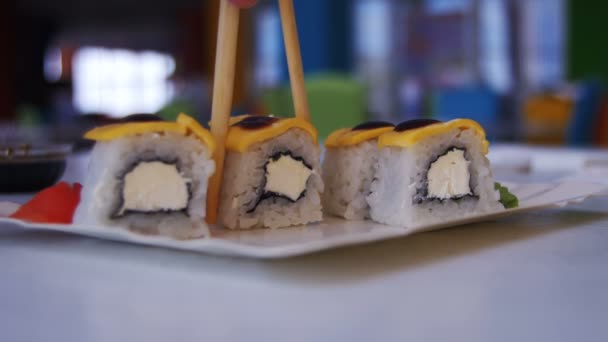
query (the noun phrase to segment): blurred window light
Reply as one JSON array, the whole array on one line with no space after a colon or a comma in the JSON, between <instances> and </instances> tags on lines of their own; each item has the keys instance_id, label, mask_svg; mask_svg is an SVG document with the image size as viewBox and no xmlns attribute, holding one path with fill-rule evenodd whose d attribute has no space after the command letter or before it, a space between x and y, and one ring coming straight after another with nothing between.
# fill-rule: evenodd
<instances>
[{"instance_id":1,"label":"blurred window light","mask_svg":"<svg viewBox=\"0 0 608 342\"><path fill-rule=\"evenodd\" d=\"M282 47L281 24L278 10L274 7L265 7L260 13L256 22L256 42L258 42L256 50L256 64L255 73L256 83L262 87L271 87L276 86L280 83L282 74Z\"/></svg>"},{"instance_id":2,"label":"blurred window light","mask_svg":"<svg viewBox=\"0 0 608 342\"><path fill-rule=\"evenodd\" d=\"M394 5L392 0L359 0L354 7L354 42L358 73L369 87L367 98L369 110L378 118L386 118L393 110L393 88L392 79L394 72L392 61L394 50L392 30L395 26L393 14Z\"/></svg>"},{"instance_id":3,"label":"blurred window light","mask_svg":"<svg viewBox=\"0 0 608 342\"><path fill-rule=\"evenodd\" d=\"M138 52L122 49L112 49L100 47L82 47L75 53L73 61L73 77L74 105L81 113L102 113L118 117L134 113L153 113L159 110L172 99L174 91L168 79L175 70L175 59L170 55L152 51Z\"/></svg>"},{"instance_id":4,"label":"blurred window light","mask_svg":"<svg viewBox=\"0 0 608 342\"><path fill-rule=\"evenodd\" d=\"M44 57L44 71L45 79L50 82L55 82L60 81L63 73L62 60L62 53L61 49L55 47L48 50Z\"/></svg>"},{"instance_id":5,"label":"blurred window light","mask_svg":"<svg viewBox=\"0 0 608 342\"><path fill-rule=\"evenodd\" d=\"M565 0L528 0L522 3L523 39L523 67L527 85L533 88L540 88L560 83L564 77L565 61L564 57L565 51Z\"/></svg>"},{"instance_id":6,"label":"blurred window light","mask_svg":"<svg viewBox=\"0 0 608 342\"><path fill-rule=\"evenodd\" d=\"M365 60L383 61L390 59L392 37L391 32L391 5L389 1L385 0L360 0L355 8L355 40L356 52L359 58Z\"/></svg>"},{"instance_id":7,"label":"blurred window light","mask_svg":"<svg viewBox=\"0 0 608 342\"><path fill-rule=\"evenodd\" d=\"M513 81L510 63L507 12L505 0L481 0L479 12L480 18L480 60L482 76L485 81L495 90L501 93L507 92L511 89Z\"/></svg>"},{"instance_id":8,"label":"blurred window light","mask_svg":"<svg viewBox=\"0 0 608 342\"><path fill-rule=\"evenodd\" d=\"M426 12L432 15L440 15L458 13L463 13L468 12L471 8L472 4L472 0L426 0L424 4Z\"/></svg>"}]
</instances>

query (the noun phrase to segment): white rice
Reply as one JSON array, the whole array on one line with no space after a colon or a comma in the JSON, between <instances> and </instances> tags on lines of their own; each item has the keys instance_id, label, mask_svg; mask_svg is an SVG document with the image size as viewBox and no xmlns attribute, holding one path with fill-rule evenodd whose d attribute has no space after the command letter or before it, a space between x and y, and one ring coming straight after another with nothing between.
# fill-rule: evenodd
<instances>
[{"instance_id":1,"label":"white rice","mask_svg":"<svg viewBox=\"0 0 608 342\"><path fill-rule=\"evenodd\" d=\"M83 188L81 201L75 213L74 222L78 224L98 226L121 227L145 234L156 234L169 236L179 239L197 238L205 235L208 231L204 221L206 212L206 198L208 179L215 169L215 165L205 145L193 136L185 136L173 133L158 134L149 133L147 134L97 143L92 152L88 171ZM120 177L126 169L142 159L177 160L184 177L191 179L191 196L187 210L187 216L183 213L162 213L148 214L132 213L120 218L111 218L120 202Z\"/></svg>"},{"instance_id":2,"label":"white rice","mask_svg":"<svg viewBox=\"0 0 608 342\"><path fill-rule=\"evenodd\" d=\"M450 219L459 218L476 214L505 210L499 200L499 193L494 188L494 184L488 160L482 152L483 147L482 142L471 130L455 129L447 133L439 136L430 137L408 148L387 147L381 148L376 168L375 180L371 183L371 193L367 196L371 217L375 221L392 225L409 226L417 226L442 222ZM477 198L471 197L456 200L432 201L427 201L417 204L412 201L418 189L422 188L426 173L431 162L451 147L466 148L466 157L470 162L471 187Z\"/></svg>"},{"instance_id":3,"label":"white rice","mask_svg":"<svg viewBox=\"0 0 608 342\"><path fill-rule=\"evenodd\" d=\"M369 194L379 154L376 140L369 140L354 146L334 148L327 148L323 165L323 180L325 184L325 190L322 197L325 212L352 220L358 220L369 218L369 207L366 198Z\"/></svg>"},{"instance_id":4,"label":"white rice","mask_svg":"<svg viewBox=\"0 0 608 342\"><path fill-rule=\"evenodd\" d=\"M320 149L312 140L309 134L300 129L291 129L285 133L270 140L252 145L247 151L243 153L228 151L226 155L219 215L220 221L225 227L233 229L243 229L267 227L274 228L305 224L322 220L322 209L320 195L323 191L323 182L320 175ZM301 157L314 170L307 181L305 196L294 202L281 198L272 197L261 201L253 212L248 213L259 199L263 191L262 185L265 177L264 166L268 159L277 153L290 151L294 157Z\"/></svg>"}]
</instances>

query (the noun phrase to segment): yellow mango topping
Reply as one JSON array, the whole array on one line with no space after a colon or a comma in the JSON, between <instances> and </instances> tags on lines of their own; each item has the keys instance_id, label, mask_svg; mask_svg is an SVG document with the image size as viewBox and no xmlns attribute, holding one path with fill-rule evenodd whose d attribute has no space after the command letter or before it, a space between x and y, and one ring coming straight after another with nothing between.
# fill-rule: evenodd
<instances>
[{"instance_id":1,"label":"yellow mango topping","mask_svg":"<svg viewBox=\"0 0 608 342\"><path fill-rule=\"evenodd\" d=\"M423 127L407 130L400 132L392 131L384 134L379 137L378 142L379 147L393 146L398 147L409 147L426 138L446 133L451 130L458 129L462 130L471 129L483 140L483 153L487 155L489 143L485 138L485 130L476 122L469 119L455 119L448 122L431 124Z\"/></svg>"},{"instance_id":2,"label":"yellow mango topping","mask_svg":"<svg viewBox=\"0 0 608 342\"><path fill-rule=\"evenodd\" d=\"M129 136L133 136L148 133L155 133L171 132L186 135L187 133L187 127L174 122L152 121L150 122L133 122L121 124L111 124L95 128L87 132L84 137L91 140L100 141L109 141Z\"/></svg>"},{"instance_id":3,"label":"yellow mango topping","mask_svg":"<svg viewBox=\"0 0 608 342\"><path fill-rule=\"evenodd\" d=\"M392 125L387 127L383 127L371 129L358 130L354 130L346 128L337 130L331 133L325 142L325 147L332 148L342 147L347 146L353 146L369 140L376 139L381 135L385 133L389 132L393 130Z\"/></svg>"},{"instance_id":4,"label":"yellow mango topping","mask_svg":"<svg viewBox=\"0 0 608 342\"><path fill-rule=\"evenodd\" d=\"M176 122L153 121L145 122L133 122L107 125L95 128L85 133L84 138L97 141L109 141L122 138L150 133L177 133L185 136L192 134L198 139L202 141L207 147L212 154L215 149L215 143L210 133L192 118L184 114L180 114Z\"/></svg>"},{"instance_id":5,"label":"yellow mango topping","mask_svg":"<svg viewBox=\"0 0 608 342\"><path fill-rule=\"evenodd\" d=\"M340 141L342 137L346 134L352 130L349 128L342 128L332 132L326 139L324 143L325 147L339 147L341 146Z\"/></svg>"},{"instance_id":6,"label":"yellow mango topping","mask_svg":"<svg viewBox=\"0 0 608 342\"><path fill-rule=\"evenodd\" d=\"M180 113L176 120L178 124L185 126L188 130L188 134L189 133L194 135L206 145L211 154L215 151L216 145L215 141L213 137L209 131L202 126L193 118L185 114Z\"/></svg>"},{"instance_id":7,"label":"yellow mango topping","mask_svg":"<svg viewBox=\"0 0 608 342\"><path fill-rule=\"evenodd\" d=\"M231 128L229 128L226 140L226 149L231 151L244 152L253 144L263 142L278 136L286 132L291 129L300 129L308 133L311 137L315 144L317 144L317 138L318 134L316 129L312 124L305 120L297 118L279 118L264 116L243 115L230 119ZM245 124L244 119L259 118L259 121L252 124Z\"/></svg>"}]
</instances>

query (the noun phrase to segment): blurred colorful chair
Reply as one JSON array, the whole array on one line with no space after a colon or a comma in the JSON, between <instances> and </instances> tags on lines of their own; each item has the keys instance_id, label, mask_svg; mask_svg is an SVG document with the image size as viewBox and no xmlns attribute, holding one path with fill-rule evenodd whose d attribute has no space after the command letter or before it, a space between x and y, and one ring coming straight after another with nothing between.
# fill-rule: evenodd
<instances>
[{"instance_id":1,"label":"blurred colorful chair","mask_svg":"<svg viewBox=\"0 0 608 342\"><path fill-rule=\"evenodd\" d=\"M531 143L544 144L563 144L566 140L569 123L572 117L573 101L568 97L550 93L543 93L530 96L524 101L522 121L523 126L522 130L526 141Z\"/></svg>"},{"instance_id":2,"label":"blurred colorful chair","mask_svg":"<svg viewBox=\"0 0 608 342\"><path fill-rule=\"evenodd\" d=\"M596 81L588 81L582 83L579 87L575 106L568 133L568 141L569 145L586 146L593 144L594 134L594 126L597 122L599 115L601 105L603 89L600 83Z\"/></svg>"},{"instance_id":3,"label":"blurred colorful chair","mask_svg":"<svg viewBox=\"0 0 608 342\"><path fill-rule=\"evenodd\" d=\"M608 96L605 96L602 101L601 107L597 122L595 132L595 141L598 146L608 147Z\"/></svg>"},{"instance_id":4,"label":"blurred colorful chair","mask_svg":"<svg viewBox=\"0 0 608 342\"><path fill-rule=\"evenodd\" d=\"M268 88L263 91L261 96L262 104L260 107L262 107L262 111L255 114L270 114L278 116L285 117L293 116L293 105L289 102L290 98L289 93L289 87L281 86L280 87Z\"/></svg>"},{"instance_id":5,"label":"blurred colorful chair","mask_svg":"<svg viewBox=\"0 0 608 342\"><path fill-rule=\"evenodd\" d=\"M192 103L182 99L176 99L168 104L156 113L159 116L163 119L170 122L175 121L180 113L187 113L194 116L199 120L205 122L207 118L202 118L197 114L196 107L192 105Z\"/></svg>"},{"instance_id":6,"label":"blurred colorful chair","mask_svg":"<svg viewBox=\"0 0 608 342\"><path fill-rule=\"evenodd\" d=\"M327 136L335 129L352 126L360 123L367 118L366 112L365 87L351 77L334 74L325 74L307 77L306 84L310 110L313 124L317 127L321 139ZM262 97L265 106L269 112L278 116L294 116L290 88L286 86L265 91Z\"/></svg>"},{"instance_id":7,"label":"blurred colorful chair","mask_svg":"<svg viewBox=\"0 0 608 342\"><path fill-rule=\"evenodd\" d=\"M496 93L487 87L479 85L467 86L444 88L436 91L433 97L432 111L434 116L438 119L444 121L448 121L457 118L467 118L472 119L480 123L486 130L489 137L495 137L498 132L500 115L500 98Z\"/></svg>"}]
</instances>

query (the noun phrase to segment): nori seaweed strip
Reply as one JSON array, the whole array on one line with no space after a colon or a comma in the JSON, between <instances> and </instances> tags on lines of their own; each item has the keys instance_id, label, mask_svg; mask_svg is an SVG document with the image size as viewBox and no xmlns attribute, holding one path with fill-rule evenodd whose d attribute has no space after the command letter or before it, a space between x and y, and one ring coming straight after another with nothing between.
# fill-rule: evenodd
<instances>
[{"instance_id":1,"label":"nori seaweed strip","mask_svg":"<svg viewBox=\"0 0 608 342\"><path fill-rule=\"evenodd\" d=\"M308 164L303 158L298 156L294 156L291 151L283 151L276 153L269 158L264 165L264 178L262 183L259 189L264 189L266 183L267 167L271 160L276 161L283 156L288 156L297 161L302 162L304 166L308 168L309 170L313 170L313 167ZM278 193L270 191L264 191L260 196L252 208L245 213L253 213L257 208L261 202L267 199L272 198L282 198L292 203L296 202L305 196L306 192L305 188L295 201L288 197Z\"/></svg>"}]
</instances>

